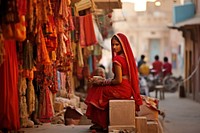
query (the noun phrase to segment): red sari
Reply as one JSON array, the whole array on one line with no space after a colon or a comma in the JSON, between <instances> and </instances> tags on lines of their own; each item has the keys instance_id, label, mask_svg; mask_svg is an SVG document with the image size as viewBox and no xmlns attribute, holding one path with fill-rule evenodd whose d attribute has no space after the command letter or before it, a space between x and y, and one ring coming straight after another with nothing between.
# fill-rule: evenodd
<instances>
[{"instance_id":1,"label":"red sari","mask_svg":"<svg viewBox=\"0 0 200 133\"><path fill-rule=\"evenodd\" d=\"M17 130L20 128L19 114L18 95L17 82L18 84L18 67L16 49L16 45L14 40L5 40L4 46L5 46L5 59L3 63L0 67L0 111L0 129Z\"/></svg>"},{"instance_id":2,"label":"red sari","mask_svg":"<svg viewBox=\"0 0 200 133\"><path fill-rule=\"evenodd\" d=\"M89 88L87 97L85 101L87 105L87 109L86 114L87 117L92 120L92 122L97 124L104 128L108 128L108 106L109 100L114 99L129 99L133 96L134 99L136 103L136 107L138 111L138 106L142 104L142 100L140 96L138 78L137 68L135 62L134 63L134 58L131 51L130 46L123 46L125 45L129 45L129 44L126 38L123 34L117 34L116 36L118 37L123 48L125 54L125 58L124 56L116 55L115 57L113 52L113 63L117 63L116 64L121 66L122 70L122 76L127 75L129 75L129 80L125 78L122 78L122 82L120 84L116 85L98 86L94 86L90 88Z\"/></svg>"}]
</instances>

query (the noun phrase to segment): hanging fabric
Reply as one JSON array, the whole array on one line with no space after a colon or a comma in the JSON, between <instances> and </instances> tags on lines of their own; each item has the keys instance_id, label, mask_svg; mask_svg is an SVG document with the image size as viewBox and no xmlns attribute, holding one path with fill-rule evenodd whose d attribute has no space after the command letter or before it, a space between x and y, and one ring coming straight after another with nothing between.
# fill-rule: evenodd
<instances>
[{"instance_id":1,"label":"hanging fabric","mask_svg":"<svg viewBox=\"0 0 200 133\"><path fill-rule=\"evenodd\" d=\"M38 31L37 40L37 62L43 64L49 64L51 63L48 52L46 47L45 40L42 30L41 26L39 26L38 29L39 33Z\"/></svg>"},{"instance_id":2,"label":"hanging fabric","mask_svg":"<svg viewBox=\"0 0 200 133\"><path fill-rule=\"evenodd\" d=\"M28 109L27 107L28 111L28 114L31 115L34 110L35 112L35 92L34 87L32 81L33 80L28 80L27 91L27 101Z\"/></svg>"},{"instance_id":3,"label":"hanging fabric","mask_svg":"<svg viewBox=\"0 0 200 133\"><path fill-rule=\"evenodd\" d=\"M58 45L57 40L57 34L55 25L54 21L53 16L50 15L48 16L49 20L45 25L46 29L46 34L45 38L46 46L48 51L55 51Z\"/></svg>"},{"instance_id":4,"label":"hanging fabric","mask_svg":"<svg viewBox=\"0 0 200 133\"><path fill-rule=\"evenodd\" d=\"M20 21L14 25L14 37L16 40L21 42L25 40L26 38L26 31L25 16L23 15L21 15L19 19L20 19Z\"/></svg>"},{"instance_id":5,"label":"hanging fabric","mask_svg":"<svg viewBox=\"0 0 200 133\"><path fill-rule=\"evenodd\" d=\"M96 45L97 43L97 41L94 28L92 14L91 13L84 16L84 29L85 35L86 45L88 46L92 45Z\"/></svg>"},{"instance_id":6,"label":"hanging fabric","mask_svg":"<svg viewBox=\"0 0 200 133\"><path fill-rule=\"evenodd\" d=\"M27 41L24 41L22 47L23 45L23 69L27 70L31 70L34 66L33 55L33 45L29 40L25 40Z\"/></svg>"},{"instance_id":7,"label":"hanging fabric","mask_svg":"<svg viewBox=\"0 0 200 133\"><path fill-rule=\"evenodd\" d=\"M0 129L17 130L20 128L19 109L19 103L17 83L18 83L18 66L16 49L16 45L15 40L6 40L4 41L5 51L5 60L1 66L0 67L0 82L1 80L0 87L0 115Z\"/></svg>"},{"instance_id":8,"label":"hanging fabric","mask_svg":"<svg viewBox=\"0 0 200 133\"><path fill-rule=\"evenodd\" d=\"M86 46L85 37L84 24L84 16L80 16L79 19L79 21L80 25L79 23L80 27L80 31L79 31L80 33L79 36L80 34L79 39L80 45L81 47L85 47Z\"/></svg>"}]
</instances>

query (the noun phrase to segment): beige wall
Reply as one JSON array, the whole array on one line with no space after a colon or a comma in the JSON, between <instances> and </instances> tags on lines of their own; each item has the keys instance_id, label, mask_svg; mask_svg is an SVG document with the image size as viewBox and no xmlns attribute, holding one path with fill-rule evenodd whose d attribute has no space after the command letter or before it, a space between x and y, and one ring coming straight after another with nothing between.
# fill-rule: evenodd
<instances>
[{"instance_id":1,"label":"beige wall","mask_svg":"<svg viewBox=\"0 0 200 133\"><path fill-rule=\"evenodd\" d=\"M177 53L178 51L178 44L182 45L183 44L183 40L181 37L181 33L179 34L170 31L170 29L166 26L171 23L172 19L172 9L173 3L174 2L170 1L163 0L161 7L155 7L153 3L147 3L147 11L145 12L135 12L134 9L134 4L132 3L123 3L122 8L122 10L114 10L112 19L115 20L113 24L114 32L121 32L125 33L128 37L132 45L133 50L135 57L139 60L141 54L145 54L147 57L147 63L151 64L150 57L152 53L152 51L150 51L150 40L153 39L158 39L160 40L159 49L160 60L162 60L164 56L168 56L170 61L171 61L171 57L172 53ZM123 20L125 17L126 21L115 21L118 20ZM181 72L176 75L182 74L182 72ZM178 61L177 59L177 63L178 65Z\"/></svg>"}]
</instances>

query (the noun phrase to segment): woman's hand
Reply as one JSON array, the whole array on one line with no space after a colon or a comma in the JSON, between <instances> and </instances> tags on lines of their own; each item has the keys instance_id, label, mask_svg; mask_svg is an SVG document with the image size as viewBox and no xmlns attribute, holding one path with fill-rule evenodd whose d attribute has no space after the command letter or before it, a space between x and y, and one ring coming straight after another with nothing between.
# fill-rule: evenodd
<instances>
[{"instance_id":1,"label":"woman's hand","mask_svg":"<svg viewBox=\"0 0 200 133\"><path fill-rule=\"evenodd\" d=\"M90 84L97 85L102 85L104 82L105 80L106 79L100 76L94 76L88 80L89 85Z\"/></svg>"}]
</instances>

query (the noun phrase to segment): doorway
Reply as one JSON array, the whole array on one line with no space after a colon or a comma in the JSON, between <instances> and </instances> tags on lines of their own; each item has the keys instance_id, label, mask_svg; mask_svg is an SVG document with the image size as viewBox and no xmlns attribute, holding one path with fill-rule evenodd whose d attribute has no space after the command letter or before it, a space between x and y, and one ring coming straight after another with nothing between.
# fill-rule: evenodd
<instances>
[{"instance_id":1,"label":"doorway","mask_svg":"<svg viewBox=\"0 0 200 133\"><path fill-rule=\"evenodd\" d=\"M149 42L149 49L150 63L151 63L151 65L154 60L154 58L156 54L159 55L159 58L161 54L160 51L160 39L150 39Z\"/></svg>"}]
</instances>

